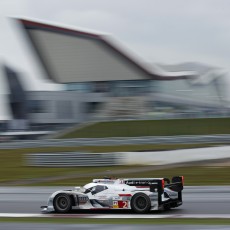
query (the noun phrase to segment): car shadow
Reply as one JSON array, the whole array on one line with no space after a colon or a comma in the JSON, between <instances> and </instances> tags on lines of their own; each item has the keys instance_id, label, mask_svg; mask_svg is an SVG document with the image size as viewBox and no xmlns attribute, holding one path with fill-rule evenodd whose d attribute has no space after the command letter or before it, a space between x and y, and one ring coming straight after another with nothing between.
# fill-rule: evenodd
<instances>
[{"instance_id":1,"label":"car shadow","mask_svg":"<svg viewBox=\"0 0 230 230\"><path fill-rule=\"evenodd\" d=\"M96 209L91 210L73 209L67 214L69 215L82 214L95 215L97 214L112 215L110 214L117 215L125 214L140 215L131 210L118 210L108 209L98 210L100 209L94 210ZM165 210L159 211L149 211L151 212L144 214L147 215L175 215L180 213L181 211L181 209L170 209L172 210L163 211ZM59 215L58 213L54 213L58 215ZM59 214L61 215L63 215L63 214Z\"/></svg>"}]
</instances>

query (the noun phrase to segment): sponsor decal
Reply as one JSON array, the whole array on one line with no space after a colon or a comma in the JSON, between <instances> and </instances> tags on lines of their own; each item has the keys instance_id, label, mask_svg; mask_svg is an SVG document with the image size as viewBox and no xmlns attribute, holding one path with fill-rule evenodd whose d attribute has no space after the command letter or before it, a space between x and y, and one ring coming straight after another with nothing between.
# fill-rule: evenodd
<instances>
[{"instance_id":1,"label":"sponsor decal","mask_svg":"<svg viewBox=\"0 0 230 230\"><path fill-rule=\"evenodd\" d=\"M116 201L117 200L122 200L122 197L118 196L114 196L116 197L112 197L112 200Z\"/></svg>"},{"instance_id":2,"label":"sponsor decal","mask_svg":"<svg viewBox=\"0 0 230 230\"><path fill-rule=\"evenodd\" d=\"M124 208L124 209L128 208L128 203L129 205L128 201L124 201L121 200L117 201L113 201L113 208Z\"/></svg>"},{"instance_id":3,"label":"sponsor decal","mask_svg":"<svg viewBox=\"0 0 230 230\"><path fill-rule=\"evenodd\" d=\"M128 180L130 181L125 181L125 184L130 185L148 185L157 184L157 182L156 181L142 180Z\"/></svg>"},{"instance_id":4,"label":"sponsor decal","mask_svg":"<svg viewBox=\"0 0 230 230\"><path fill-rule=\"evenodd\" d=\"M118 201L113 201L113 208L119 208L118 203Z\"/></svg>"},{"instance_id":5,"label":"sponsor decal","mask_svg":"<svg viewBox=\"0 0 230 230\"><path fill-rule=\"evenodd\" d=\"M90 199L86 196L78 196L79 202L81 203L85 203Z\"/></svg>"},{"instance_id":6,"label":"sponsor decal","mask_svg":"<svg viewBox=\"0 0 230 230\"><path fill-rule=\"evenodd\" d=\"M150 188L150 186L136 186L136 188Z\"/></svg>"}]
</instances>

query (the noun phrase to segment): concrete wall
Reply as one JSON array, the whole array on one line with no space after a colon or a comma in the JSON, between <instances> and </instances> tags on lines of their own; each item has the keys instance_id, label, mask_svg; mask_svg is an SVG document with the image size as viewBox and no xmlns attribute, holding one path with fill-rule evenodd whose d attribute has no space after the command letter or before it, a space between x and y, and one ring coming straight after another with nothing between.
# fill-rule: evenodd
<instances>
[{"instance_id":1,"label":"concrete wall","mask_svg":"<svg viewBox=\"0 0 230 230\"><path fill-rule=\"evenodd\" d=\"M129 152L117 153L122 161L120 164L129 165L162 165L178 163L190 162L221 159L230 158L230 147L228 146L225 146L221 147L211 147L207 148L187 149L167 151L142 152Z\"/></svg>"}]
</instances>

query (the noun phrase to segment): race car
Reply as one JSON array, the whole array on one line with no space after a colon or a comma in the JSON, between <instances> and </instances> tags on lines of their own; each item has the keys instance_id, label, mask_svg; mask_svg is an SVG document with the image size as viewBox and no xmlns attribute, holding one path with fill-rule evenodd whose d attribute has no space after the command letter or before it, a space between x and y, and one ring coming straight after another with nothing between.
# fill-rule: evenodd
<instances>
[{"instance_id":1,"label":"race car","mask_svg":"<svg viewBox=\"0 0 230 230\"><path fill-rule=\"evenodd\" d=\"M139 178L117 179L110 178L96 179L82 187L76 187L72 190L62 190L54 192L49 198L47 206L41 206L43 212L48 212L67 213L73 209L128 209L138 213L147 213L152 210L167 210L182 205L182 193L184 182L184 176L174 176L171 181L167 178Z\"/></svg>"}]
</instances>

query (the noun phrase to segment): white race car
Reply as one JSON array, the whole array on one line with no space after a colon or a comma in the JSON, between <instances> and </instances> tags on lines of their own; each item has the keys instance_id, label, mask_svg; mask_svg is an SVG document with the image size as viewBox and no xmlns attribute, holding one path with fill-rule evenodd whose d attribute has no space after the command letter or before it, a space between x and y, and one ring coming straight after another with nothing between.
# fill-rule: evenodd
<instances>
[{"instance_id":1,"label":"white race car","mask_svg":"<svg viewBox=\"0 0 230 230\"><path fill-rule=\"evenodd\" d=\"M184 181L183 176L177 176L172 178L172 182L167 178L140 178L118 179L105 178L103 179L94 179L91 183L87 184L83 187L76 187L72 190L62 190L54 192L49 198L47 206L41 206L43 212L50 212L67 213L72 209L130 209L137 213L146 213L152 210L167 210L182 205L182 193Z\"/></svg>"}]
</instances>

